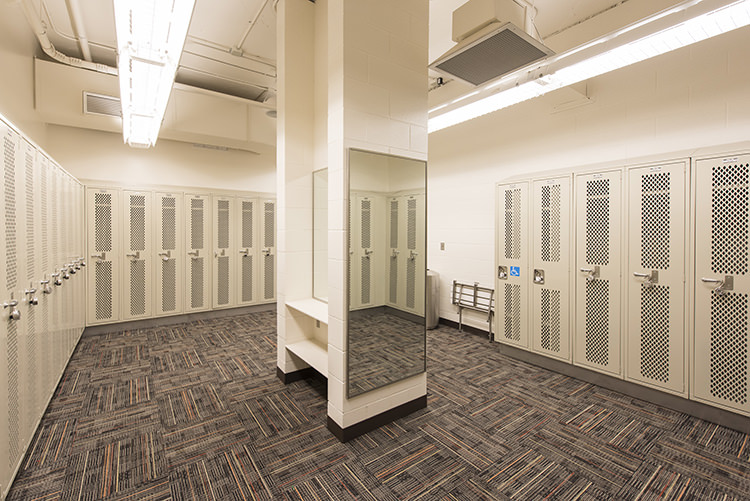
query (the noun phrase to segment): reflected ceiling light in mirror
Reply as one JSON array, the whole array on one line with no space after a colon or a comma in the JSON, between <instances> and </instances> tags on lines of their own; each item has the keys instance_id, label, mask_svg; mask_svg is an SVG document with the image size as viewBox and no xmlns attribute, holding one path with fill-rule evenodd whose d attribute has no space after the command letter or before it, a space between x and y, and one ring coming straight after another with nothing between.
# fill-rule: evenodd
<instances>
[{"instance_id":1,"label":"reflected ceiling light in mirror","mask_svg":"<svg viewBox=\"0 0 750 501\"><path fill-rule=\"evenodd\" d=\"M436 108L431 111L446 110L428 119L428 132L434 132L586 80L745 26L750 25L750 0L689 0L677 6L640 21L621 30L566 52L548 58L530 68L522 69L448 104ZM452 106L455 102L464 101L473 96L472 101L460 106Z\"/></svg>"},{"instance_id":2,"label":"reflected ceiling light in mirror","mask_svg":"<svg viewBox=\"0 0 750 501\"><path fill-rule=\"evenodd\" d=\"M192 15L195 0L114 0L114 8L118 53L118 65L124 141L132 147L147 148L155 144L164 115Z\"/></svg>"}]
</instances>

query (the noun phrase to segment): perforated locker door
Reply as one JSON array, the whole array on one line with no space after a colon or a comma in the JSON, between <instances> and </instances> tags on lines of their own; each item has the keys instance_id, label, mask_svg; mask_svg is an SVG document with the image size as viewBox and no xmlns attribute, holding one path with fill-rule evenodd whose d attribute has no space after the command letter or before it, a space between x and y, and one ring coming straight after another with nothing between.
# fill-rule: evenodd
<instances>
[{"instance_id":1,"label":"perforated locker door","mask_svg":"<svg viewBox=\"0 0 750 501\"><path fill-rule=\"evenodd\" d=\"M684 308L685 292L684 275L685 253L685 178L687 162L642 167L629 170L629 184L628 265L625 279L627 290L627 327L625 345L627 355L626 378L680 394L686 393Z\"/></svg>"},{"instance_id":2,"label":"perforated locker door","mask_svg":"<svg viewBox=\"0 0 750 501\"><path fill-rule=\"evenodd\" d=\"M237 224L236 232L237 236L238 275L236 295L238 305L247 305L256 303L258 299L258 244L258 232L257 215L259 203L257 199L238 197L236 206L237 214L236 220Z\"/></svg>"},{"instance_id":3,"label":"perforated locker door","mask_svg":"<svg viewBox=\"0 0 750 501\"><path fill-rule=\"evenodd\" d=\"M87 188L86 193L87 231L87 253L88 258L87 275L88 290L87 305L87 324L92 325L120 321L120 271L122 260L120 253L120 217L119 190L107 189ZM56 289L52 295L54 309L61 296ZM51 203L50 230L52 230L54 218L51 212L57 210ZM50 203L54 198L54 186L50 184ZM54 232L50 231L51 243L54 248ZM50 171L50 180L55 178Z\"/></svg>"},{"instance_id":4,"label":"perforated locker door","mask_svg":"<svg viewBox=\"0 0 750 501\"><path fill-rule=\"evenodd\" d=\"M185 300L184 311L189 312L201 311L211 308L211 266L213 259L211 241L211 204L209 195L193 194L185 194L185 219L186 223L185 246Z\"/></svg>"},{"instance_id":5,"label":"perforated locker door","mask_svg":"<svg viewBox=\"0 0 750 501\"><path fill-rule=\"evenodd\" d=\"M352 294L350 309L360 309L372 307L375 301L375 276L376 269L375 259L378 254L382 254L382 250L377 248L376 242L375 225L376 201L370 196L359 194L355 195L355 212L353 216L352 237L354 250L350 288Z\"/></svg>"},{"instance_id":6,"label":"perforated locker door","mask_svg":"<svg viewBox=\"0 0 750 501\"><path fill-rule=\"evenodd\" d=\"M695 321L693 375L690 397L746 414L750 414L750 366L748 320L748 299L750 295L749 263L750 199L750 154L720 158L700 159L694 163L695 195Z\"/></svg>"},{"instance_id":7,"label":"perforated locker door","mask_svg":"<svg viewBox=\"0 0 750 501\"><path fill-rule=\"evenodd\" d=\"M576 310L573 359L574 364L615 375L621 375L621 215L622 211L621 194L621 171L608 172L582 175L575 178L576 202L576 235L577 243L575 275Z\"/></svg>"},{"instance_id":8,"label":"perforated locker door","mask_svg":"<svg viewBox=\"0 0 750 501\"><path fill-rule=\"evenodd\" d=\"M39 235L40 257L39 262L40 270L38 283L40 327L41 336L39 346L40 360L39 364L42 381L42 406L45 406L54 389L52 360L53 328L51 318L54 296L42 293L43 285L42 281L50 280L50 274L54 266L51 258L50 217L49 161L45 155L38 155L39 163L39 175L40 193L37 205L37 215L39 219L40 237ZM82 307L83 314L85 323L86 308ZM85 305L83 297L78 305ZM82 249L82 256L86 251ZM83 218L83 206L81 210Z\"/></svg>"},{"instance_id":9,"label":"perforated locker door","mask_svg":"<svg viewBox=\"0 0 750 501\"><path fill-rule=\"evenodd\" d=\"M405 310L420 316L424 315L426 269L425 264L425 194L410 194L402 197L405 210L403 212L405 219L401 227L404 232L402 242L405 246L401 255L404 266L404 305Z\"/></svg>"},{"instance_id":10,"label":"perforated locker door","mask_svg":"<svg viewBox=\"0 0 750 501\"><path fill-rule=\"evenodd\" d=\"M183 198L181 193L172 193L158 192L154 194L155 206L155 247L154 262L156 267L155 280L156 315L171 315L181 313L183 308L184 300L183 293L185 258L183 230L184 226L183 219L184 210L182 205Z\"/></svg>"},{"instance_id":11,"label":"perforated locker door","mask_svg":"<svg viewBox=\"0 0 750 501\"><path fill-rule=\"evenodd\" d=\"M495 293L496 341L524 348L529 348L528 288L530 284L528 261L529 227L528 205L528 182L497 185L496 246L496 282Z\"/></svg>"},{"instance_id":12,"label":"perforated locker door","mask_svg":"<svg viewBox=\"0 0 750 501\"><path fill-rule=\"evenodd\" d=\"M538 353L570 362L571 289L570 270L571 246L571 178L569 176L551 179L533 181L532 210L532 264L528 279L531 284L531 300L532 350Z\"/></svg>"},{"instance_id":13,"label":"perforated locker door","mask_svg":"<svg viewBox=\"0 0 750 501\"><path fill-rule=\"evenodd\" d=\"M387 229L387 275L386 279L387 285L385 293L385 301L389 306L398 308L400 304L405 304L404 291L399 290L399 285L403 280L404 271L400 256L402 243L401 233L405 230L401 230L403 217L401 214L403 213L402 200L398 197L390 197L386 199Z\"/></svg>"},{"instance_id":14,"label":"perforated locker door","mask_svg":"<svg viewBox=\"0 0 750 501\"><path fill-rule=\"evenodd\" d=\"M233 242L234 234L232 230L234 223L234 205L235 201L233 197L212 196L213 212L213 308L231 307L235 302L235 292L236 286L234 266L235 262L233 251L235 247Z\"/></svg>"},{"instance_id":15,"label":"perforated locker door","mask_svg":"<svg viewBox=\"0 0 750 501\"><path fill-rule=\"evenodd\" d=\"M127 320L151 317L152 313L153 274L152 270L153 262L152 225L152 192L123 190L122 194L123 200L123 242L122 261L123 265L122 276L122 319Z\"/></svg>"},{"instance_id":16,"label":"perforated locker door","mask_svg":"<svg viewBox=\"0 0 750 501\"><path fill-rule=\"evenodd\" d=\"M262 247L261 250L261 301L266 302L273 302L276 298L276 200L261 200L263 211L261 215L260 235Z\"/></svg>"}]
</instances>

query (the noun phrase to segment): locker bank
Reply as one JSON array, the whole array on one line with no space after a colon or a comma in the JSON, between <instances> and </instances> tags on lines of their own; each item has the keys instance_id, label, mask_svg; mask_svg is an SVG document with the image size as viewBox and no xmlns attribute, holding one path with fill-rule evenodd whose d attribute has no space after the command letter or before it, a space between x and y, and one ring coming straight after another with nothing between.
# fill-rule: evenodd
<instances>
[{"instance_id":1,"label":"locker bank","mask_svg":"<svg viewBox=\"0 0 750 501\"><path fill-rule=\"evenodd\" d=\"M140 2L75 0L13 0L0 5L0 128L3 156L0 257L0 499L750 499L748 275L750 195L750 0L289 0Z\"/></svg>"}]
</instances>

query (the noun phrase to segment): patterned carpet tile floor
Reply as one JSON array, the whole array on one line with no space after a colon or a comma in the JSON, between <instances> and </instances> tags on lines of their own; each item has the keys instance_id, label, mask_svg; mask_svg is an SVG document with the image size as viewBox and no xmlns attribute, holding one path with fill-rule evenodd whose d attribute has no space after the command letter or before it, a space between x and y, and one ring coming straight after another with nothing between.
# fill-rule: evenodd
<instances>
[{"instance_id":1,"label":"patterned carpet tile floor","mask_svg":"<svg viewBox=\"0 0 750 501\"><path fill-rule=\"evenodd\" d=\"M276 378L275 312L263 313L82 338L43 419L7 499L12 500L244 500L479 500L690 499L705 500L750 499L750 442L747 435L506 357L485 339L442 326L428 333L428 407L343 445L326 428L325 383L318 380L301 381L285 386Z\"/></svg>"}]
</instances>

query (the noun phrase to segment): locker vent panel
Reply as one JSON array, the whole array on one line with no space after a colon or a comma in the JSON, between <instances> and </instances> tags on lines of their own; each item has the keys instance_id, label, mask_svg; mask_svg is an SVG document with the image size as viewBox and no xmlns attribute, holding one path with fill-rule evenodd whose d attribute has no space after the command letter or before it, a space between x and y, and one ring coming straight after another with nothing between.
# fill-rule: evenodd
<instances>
[{"instance_id":1,"label":"locker vent panel","mask_svg":"<svg viewBox=\"0 0 750 501\"><path fill-rule=\"evenodd\" d=\"M371 285L371 260L367 257L361 257L361 304L369 304L371 301L370 293Z\"/></svg>"},{"instance_id":2,"label":"locker vent panel","mask_svg":"<svg viewBox=\"0 0 750 501\"><path fill-rule=\"evenodd\" d=\"M241 300L244 302L249 302L254 300L253 295L253 256L243 256L241 260L242 272L242 296Z\"/></svg>"},{"instance_id":3,"label":"locker vent panel","mask_svg":"<svg viewBox=\"0 0 750 501\"><path fill-rule=\"evenodd\" d=\"M26 213L26 245L27 267L27 280L31 281L36 278L36 252L37 248L35 230L35 213L34 206L37 201L34 196L34 155L30 153L32 151L29 147L26 154L25 189L26 197L25 201Z\"/></svg>"},{"instance_id":4,"label":"locker vent panel","mask_svg":"<svg viewBox=\"0 0 750 501\"><path fill-rule=\"evenodd\" d=\"M521 314L520 310L521 302L521 289L520 285L510 284L505 284L504 296L505 316L505 325L504 334L505 338L513 341L520 342L521 328Z\"/></svg>"},{"instance_id":5,"label":"locker vent panel","mask_svg":"<svg viewBox=\"0 0 750 501\"><path fill-rule=\"evenodd\" d=\"M225 305L229 303L229 282L230 278L229 267L229 256L219 256L217 266L217 303L220 305Z\"/></svg>"},{"instance_id":6,"label":"locker vent panel","mask_svg":"<svg viewBox=\"0 0 750 501\"><path fill-rule=\"evenodd\" d=\"M750 165L746 164L735 165L727 164L713 167L712 176L712 246L711 266L712 272L733 275L745 275L748 270L748 245L749 171Z\"/></svg>"},{"instance_id":7,"label":"locker vent panel","mask_svg":"<svg viewBox=\"0 0 750 501\"><path fill-rule=\"evenodd\" d=\"M668 269L670 262L670 223L671 219L670 208L670 173L655 173L642 176L642 195L641 206L642 215L641 228L641 264L644 269Z\"/></svg>"},{"instance_id":8,"label":"locker vent panel","mask_svg":"<svg viewBox=\"0 0 750 501\"><path fill-rule=\"evenodd\" d=\"M728 293L720 294L713 290L711 297L711 331L710 354L710 391L713 396L720 399L743 405L747 403L748 399L748 294Z\"/></svg>"},{"instance_id":9,"label":"locker vent panel","mask_svg":"<svg viewBox=\"0 0 750 501\"><path fill-rule=\"evenodd\" d=\"M9 322L7 328L7 390L8 434L10 458L9 458L11 466L20 454L20 444L21 440L20 431L20 409L18 351L18 341L17 322Z\"/></svg>"},{"instance_id":10,"label":"locker vent panel","mask_svg":"<svg viewBox=\"0 0 750 501\"><path fill-rule=\"evenodd\" d=\"M416 259L408 259L407 262L406 291L406 304L407 308L415 308L416 280Z\"/></svg>"},{"instance_id":11,"label":"locker vent panel","mask_svg":"<svg viewBox=\"0 0 750 501\"><path fill-rule=\"evenodd\" d=\"M145 250L146 243L146 210L145 205L146 201L146 197L142 195L132 195L130 198L130 245L132 250L137 251Z\"/></svg>"},{"instance_id":12,"label":"locker vent panel","mask_svg":"<svg viewBox=\"0 0 750 501\"><path fill-rule=\"evenodd\" d=\"M8 291L16 288L18 279L17 275L16 234L17 230L16 225L16 196L15 173L15 143L9 139L7 134L4 140L4 181L5 215L6 262L6 283Z\"/></svg>"},{"instance_id":13,"label":"locker vent panel","mask_svg":"<svg viewBox=\"0 0 750 501\"><path fill-rule=\"evenodd\" d=\"M273 299L274 295L274 256L270 255L264 255L264 275L265 279L264 284L264 299Z\"/></svg>"},{"instance_id":14,"label":"locker vent panel","mask_svg":"<svg viewBox=\"0 0 750 501\"><path fill-rule=\"evenodd\" d=\"M641 284L641 310L640 371L641 375L647 378L664 383L669 382L669 355L670 351L669 298L669 286L648 286Z\"/></svg>"},{"instance_id":15,"label":"locker vent panel","mask_svg":"<svg viewBox=\"0 0 750 501\"><path fill-rule=\"evenodd\" d=\"M605 179L587 181L586 192L586 263L594 265L609 265L610 221L609 180Z\"/></svg>"},{"instance_id":16,"label":"locker vent panel","mask_svg":"<svg viewBox=\"0 0 750 501\"><path fill-rule=\"evenodd\" d=\"M561 185L542 186L542 202L541 250L542 260L546 262L560 262L561 236Z\"/></svg>"},{"instance_id":17,"label":"locker vent panel","mask_svg":"<svg viewBox=\"0 0 750 501\"><path fill-rule=\"evenodd\" d=\"M275 204L271 202L264 202L264 247L275 247L275 235L274 231L275 223Z\"/></svg>"},{"instance_id":18,"label":"locker vent panel","mask_svg":"<svg viewBox=\"0 0 750 501\"><path fill-rule=\"evenodd\" d=\"M398 276L398 258L395 256L391 256L390 259L389 282L389 302L393 304L397 304Z\"/></svg>"},{"instance_id":19,"label":"locker vent panel","mask_svg":"<svg viewBox=\"0 0 750 501\"><path fill-rule=\"evenodd\" d=\"M191 258L191 274L190 278L191 282L191 308L199 308L204 306L204 258Z\"/></svg>"},{"instance_id":20,"label":"locker vent panel","mask_svg":"<svg viewBox=\"0 0 750 501\"><path fill-rule=\"evenodd\" d=\"M230 235L229 224L229 200L219 200L217 206L217 247L220 249L225 249L229 247L229 239Z\"/></svg>"},{"instance_id":21,"label":"locker vent panel","mask_svg":"<svg viewBox=\"0 0 750 501\"><path fill-rule=\"evenodd\" d=\"M176 201L174 198L166 197L162 199L162 226L161 230L162 238L162 243L161 245L163 250L176 250L176 235L177 231L176 214Z\"/></svg>"},{"instance_id":22,"label":"locker vent panel","mask_svg":"<svg viewBox=\"0 0 750 501\"><path fill-rule=\"evenodd\" d=\"M521 189L505 190L505 257L508 259L520 259L521 245Z\"/></svg>"},{"instance_id":23,"label":"locker vent panel","mask_svg":"<svg viewBox=\"0 0 750 501\"><path fill-rule=\"evenodd\" d=\"M417 214L417 199L409 199L407 202L407 247L411 250L416 250L416 236Z\"/></svg>"},{"instance_id":24,"label":"locker vent panel","mask_svg":"<svg viewBox=\"0 0 750 501\"><path fill-rule=\"evenodd\" d=\"M191 199L191 223L190 227L191 235L191 249L202 249L204 246L204 200L200 199Z\"/></svg>"},{"instance_id":25,"label":"locker vent panel","mask_svg":"<svg viewBox=\"0 0 750 501\"><path fill-rule=\"evenodd\" d=\"M371 200L361 200L361 248L367 249L371 247Z\"/></svg>"},{"instance_id":26,"label":"locker vent panel","mask_svg":"<svg viewBox=\"0 0 750 501\"><path fill-rule=\"evenodd\" d=\"M241 237L242 241L241 246L248 249L253 247L253 218L254 214L253 207L253 202L247 201L242 201L242 235Z\"/></svg>"},{"instance_id":27,"label":"locker vent panel","mask_svg":"<svg viewBox=\"0 0 750 501\"><path fill-rule=\"evenodd\" d=\"M112 194L108 193L95 193L95 250L98 252L107 252L112 250ZM54 235L52 241L55 242Z\"/></svg>"},{"instance_id":28,"label":"locker vent panel","mask_svg":"<svg viewBox=\"0 0 750 501\"><path fill-rule=\"evenodd\" d=\"M546 350L558 353L560 349L561 319L560 300L560 290L541 289L541 347Z\"/></svg>"},{"instance_id":29,"label":"locker vent panel","mask_svg":"<svg viewBox=\"0 0 750 501\"><path fill-rule=\"evenodd\" d=\"M605 280L586 281L585 331L585 358L589 362L604 366L609 365L609 281Z\"/></svg>"},{"instance_id":30,"label":"locker vent panel","mask_svg":"<svg viewBox=\"0 0 750 501\"><path fill-rule=\"evenodd\" d=\"M390 248L397 248L398 246L398 200L391 200L390 205Z\"/></svg>"},{"instance_id":31,"label":"locker vent panel","mask_svg":"<svg viewBox=\"0 0 750 501\"><path fill-rule=\"evenodd\" d=\"M112 295L112 261L95 262L95 318L98 320L104 320L112 317L113 300Z\"/></svg>"},{"instance_id":32,"label":"locker vent panel","mask_svg":"<svg viewBox=\"0 0 750 501\"><path fill-rule=\"evenodd\" d=\"M162 261L162 311L166 312L175 311L177 306L176 303L177 288L176 277L176 259L170 259L166 261Z\"/></svg>"},{"instance_id":33,"label":"locker vent panel","mask_svg":"<svg viewBox=\"0 0 750 501\"><path fill-rule=\"evenodd\" d=\"M145 260L132 260L130 264L130 314L134 316L139 315L144 315L146 312L146 292L145 288L146 280L146 265Z\"/></svg>"}]
</instances>

